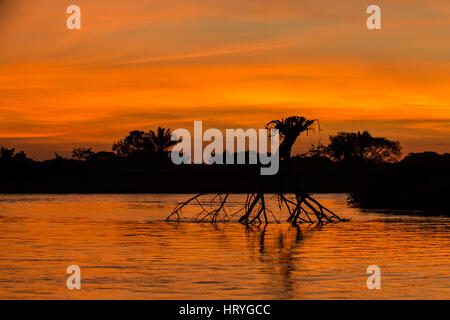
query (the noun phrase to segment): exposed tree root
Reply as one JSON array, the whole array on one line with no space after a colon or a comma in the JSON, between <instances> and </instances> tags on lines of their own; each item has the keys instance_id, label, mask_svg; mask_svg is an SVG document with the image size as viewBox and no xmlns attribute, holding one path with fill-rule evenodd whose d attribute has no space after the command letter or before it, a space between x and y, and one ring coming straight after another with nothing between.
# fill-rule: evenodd
<instances>
[{"instance_id":1,"label":"exposed tree root","mask_svg":"<svg viewBox=\"0 0 450 320\"><path fill-rule=\"evenodd\" d=\"M278 224L279 222L273 213L266 205L265 193L261 192L248 194L244 206L240 209L231 213L227 212L225 205L229 197L229 193L223 194L217 194L209 203L204 201L199 200L206 193L201 193L183 202L179 203L165 221L186 221L204 222L208 221L213 223L230 221L235 216L241 212L244 212L238 221L244 224L249 225L257 223L269 223L268 212ZM309 193L298 192L290 197L286 194L281 192L277 194L279 209L281 210L286 209L289 214L288 221L295 225L299 223L316 223L320 225L333 222L346 221L338 216L318 202ZM288 177L294 177L290 160L292 147L295 142L301 133L313 130L317 120L309 120L303 117L294 116L279 120L274 120L266 124L266 129L275 129L279 130L280 137L283 139L278 151L282 160L286 162L288 170ZM196 204L202 210L191 219L183 217L183 209L189 204ZM294 179L289 179L288 183L292 186L295 186L294 190L303 190ZM280 181L284 176L280 174Z\"/></svg>"},{"instance_id":2,"label":"exposed tree root","mask_svg":"<svg viewBox=\"0 0 450 320\"><path fill-rule=\"evenodd\" d=\"M267 214L270 214L275 222L279 223L273 212L266 205L265 193L260 192L249 194L248 193L243 207L233 212L227 210L225 206L230 194L217 194L209 201L201 200L205 193L201 193L194 196L186 201L178 203L172 212L165 221L178 221L209 222L213 223L220 222L227 222L231 220L240 213L242 214L238 221L246 225L268 223L270 222ZM276 195L278 202L279 210L286 210L289 214L287 221L295 225L302 223L316 223L320 225L327 223L346 221L321 204L309 194L305 193L299 193L289 196L286 194L280 193ZM199 207L201 211L190 218L183 216L183 209L188 205L195 205Z\"/></svg>"}]
</instances>

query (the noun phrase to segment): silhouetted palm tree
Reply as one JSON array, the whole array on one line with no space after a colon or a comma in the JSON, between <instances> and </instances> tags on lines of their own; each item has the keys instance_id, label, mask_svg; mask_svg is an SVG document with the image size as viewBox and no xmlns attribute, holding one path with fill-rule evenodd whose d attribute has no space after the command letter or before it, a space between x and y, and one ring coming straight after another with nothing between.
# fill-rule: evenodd
<instances>
[{"instance_id":1,"label":"silhouetted palm tree","mask_svg":"<svg viewBox=\"0 0 450 320\"><path fill-rule=\"evenodd\" d=\"M178 143L177 141L173 141L171 140L171 136L172 134L170 129L166 129L161 127L158 127L156 131L150 130L149 135L150 140L152 143L154 147L154 149L158 154L162 156L166 156L170 148Z\"/></svg>"}]
</instances>

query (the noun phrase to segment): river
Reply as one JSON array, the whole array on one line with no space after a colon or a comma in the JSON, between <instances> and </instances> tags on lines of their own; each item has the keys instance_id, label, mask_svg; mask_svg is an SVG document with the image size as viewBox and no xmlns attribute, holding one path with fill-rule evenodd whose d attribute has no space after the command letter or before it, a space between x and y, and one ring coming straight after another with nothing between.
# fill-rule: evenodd
<instances>
[{"instance_id":1,"label":"river","mask_svg":"<svg viewBox=\"0 0 450 320\"><path fill-rule=\"evenodd\" d=\"M186 200L191 195L145 194L47 195L0 195L0 299L337 299L426 299L437 298L450 299L450 218L363 210L346 207L346 194L316 194L316 198L350 222L339 223L322 226L300 225L299 229L286 223L247 227L235 222L212 225L208 223L168 223L163 221L178 201ZM81 290L69 290L66 285L66 268L71 265L78 265L81 271ZM369 265L379 266L381 273L381 289L368 290L366 282L369 275L366 271ZM231 195L231 206L239 207L246 198L241 195ZM284 213L273 210L278 219L285 219ZM273 200L268 203L276 210L277 204Z\"/></svg>"}]
</instances>

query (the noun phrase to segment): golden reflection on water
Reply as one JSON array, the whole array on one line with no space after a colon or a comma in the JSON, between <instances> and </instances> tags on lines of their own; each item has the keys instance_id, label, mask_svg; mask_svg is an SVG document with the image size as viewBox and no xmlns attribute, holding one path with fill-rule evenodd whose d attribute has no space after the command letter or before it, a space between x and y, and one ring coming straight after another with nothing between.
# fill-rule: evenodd
<instances>
[{"instance_id":1,"label":"golden reflection on water","mask_svg":"<svg viewBox=\"0 0 450 320\"><path fill-rule=\"evenodd\" d=\"M395 215L361 211L345 207L345 194L317 195L319 199L342 216L351 218L351 222L318 227L302 225L298 228L288 224L246 227L237 223L221 224L167 223L163 221L176 202L185 199L187 195L0 195L0 298L5 299L220 299L305 299L340 298L369 299L450 298L450 235L450 218ZM82 290L67 290L66 285L66 267L74 264L80 266L82 274ZM368 290L366 268L370 265L378 265L382 271L381 290ZM236 207L243 200L242 196L234 196Z\"/></svg>"}]
</instances>

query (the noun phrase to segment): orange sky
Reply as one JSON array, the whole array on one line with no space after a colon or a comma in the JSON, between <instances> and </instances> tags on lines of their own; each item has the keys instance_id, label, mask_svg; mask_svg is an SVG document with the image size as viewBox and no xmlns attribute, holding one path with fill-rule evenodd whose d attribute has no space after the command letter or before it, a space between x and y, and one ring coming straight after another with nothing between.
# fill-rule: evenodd
<instances>
[{"instance_id":1,"label":"orange sky","mask_svg":"<svg viewBox=\"0 0 450 320\"><path fill-rule=\"evenodd\" d=\"M112 143L134 129L147 130L159 125L174 129L180 127L191 128L193 120L204 120L204 128L262 127L270 120L292 115L319 118L323 131L305 139L298 150L319 140L326 144L329 135L340 130L351 131L367 129L373 134L400 140L405 152L431 150L450 153L450 0L395 0L390 1L332 0L158 0L109 1L105 0L24 0L0 1L0 144L21 149L36 159L52 158L54 151L67 155L74 145L91 146L96 150L110 150ZM382 30L368 31L365 24L365 10L369 4L378 4L382 10ZM80 5L82 12L82 30L66 29L66 7L71 4Z\"/></svg>"}]
</instances>

